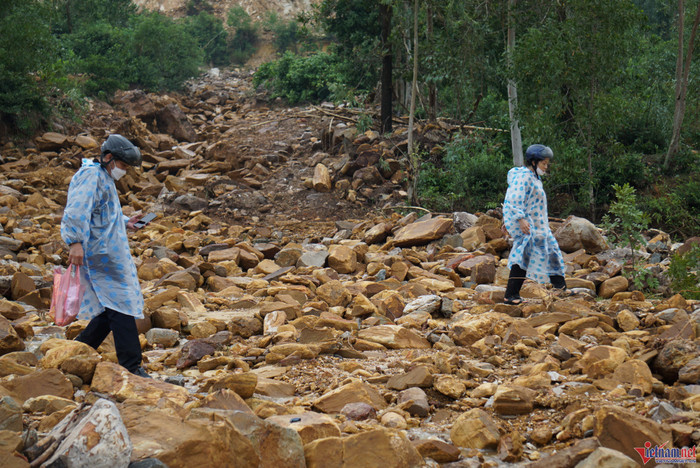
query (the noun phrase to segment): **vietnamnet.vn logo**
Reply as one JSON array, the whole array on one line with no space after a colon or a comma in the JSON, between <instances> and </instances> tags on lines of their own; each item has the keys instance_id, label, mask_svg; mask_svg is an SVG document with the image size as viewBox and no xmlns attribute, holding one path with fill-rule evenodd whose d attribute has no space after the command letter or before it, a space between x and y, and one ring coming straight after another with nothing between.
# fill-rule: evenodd
<instances>
[{"instance_id":1,"label":"vietnamnet.vn logo","mask_svg":"<svg viewBox=\"0 0 700 468\"><path fill-rule=\"evenodd\" d=\"M697 461L696 456L696 447L694 446L691 448L686 447L680 448L666 448L665 445L669 442L667 442L660 446L656 446L652 447L651 442L645 442L643 449L635 446L634 450L638 452L642 460L643 464L647 464L650 460L654 459L657 464L688 463L694 463Z\"/></svg>"}]
</instances>

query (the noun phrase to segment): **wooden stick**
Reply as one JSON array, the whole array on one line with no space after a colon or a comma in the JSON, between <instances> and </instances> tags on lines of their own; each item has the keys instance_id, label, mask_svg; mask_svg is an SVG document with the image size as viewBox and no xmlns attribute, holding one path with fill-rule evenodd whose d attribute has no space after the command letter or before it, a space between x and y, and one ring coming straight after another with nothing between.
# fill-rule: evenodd
<instances>
[{"instance_id":1,"label":"wooden stick","mask_svg":"<svg viewBox=\"0 0 700 468\"><path fill-rule=\"evenodd\" d=\"M413 206L391 206L383 209L413 209L425 211L427 213L433 213L429 210L421 207Z\"/></svg>"}]
</instances>

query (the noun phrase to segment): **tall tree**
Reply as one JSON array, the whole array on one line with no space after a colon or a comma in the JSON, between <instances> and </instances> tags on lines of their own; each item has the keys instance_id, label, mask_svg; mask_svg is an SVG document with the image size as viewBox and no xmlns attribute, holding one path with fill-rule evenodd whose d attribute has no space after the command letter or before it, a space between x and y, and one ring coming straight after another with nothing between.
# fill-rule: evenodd
<instances>
[{"instance_id":1,"label":"tall tree","mask_svg":"<svg viewBox=\"0 0 700 468\"><path fill-rule=\"evenodd\" d=\"M685 5L684 0L678 0L678 48L676 65L675 96L675 107L673 121L673 126L671 140L666 155L664 163L664 167L668 168L672 157L679 151L681 130L684 118L689 75L694 48L695 40L700 20L700 4L698 5L690 35L685 58L683 57L685 37L684 36L684 27Z\"/></svg>"},{"instance_id":2,"label":"tall tree","mask_svg":"<svg viewBox=\"0 0 700 468\"><path fill-rule=\"evenodd\" d=\"M381 33L382 62L381 81L381 100L380 121L381 133L387 133L392 131L392 101L393 95L392 76L393 58L391 46L389 39L391 31L391 24L392 12L391 5L384 3L380 3Z\"/></svg>"},{"instance_id":3,"label":"tall tree","mask_svg":"<svg viewBox=\"0 0 700 468\"><path fill-rule=\"evenodd\" d=\"M515 17L516 0L509 0L508 5L508 17L507 21L508 25L507 36L507 50L508 86L507 84L509 111L511 142L514 166L522 166L523 162L522 141L518 118L517 99L517 86L514 78L513 55L513 51L515 47Z\"/></svg>"},{"instance_id":4,"label":"tall tree","mask_svg":"<svg viewBox=\"0 0 700 468\"><path fill-rule=\"evenodd\" d=\"M532 127L539 126L539 132L535 136L546 139L557 138L577 139L584 154L571 162L579 167L577 171L586 173L585 178L579 175L582 192L588 199L589 217L596 219L598 190L610 190L595 173L597 167L604 166L604 158L599 150L614 139L610 129L624 118L626 99L635 98L633 94L626 96L618 91L622 85L639 29L644 17L630 0L560 0L555 11L548 12L542 24L535 28L531 27L519 39L515 59L521 77L520 98L525 97L533 112L527 114ZM552 125L548 128L542 124L549 118Z\"/></svg>"},{"instance_id":5,"label":"tall tree","mask_svg":"<svg viewBox=\"0 0 700 468\"><path fill-rule=\"evenodd\" d=\"M413 69L411 93L411 100L409 116L408 135L408 155L409 159L412 163L412 187L410 195L412 203L416 204L417 198L416 188L418 177L418 169L417 158L414 153L413 142L415 106L417 91L418 67L419 54L418 53L418 0L414 0L413 11L413 36L414 40L413 47Z\"/></svg>"}]
</instances>

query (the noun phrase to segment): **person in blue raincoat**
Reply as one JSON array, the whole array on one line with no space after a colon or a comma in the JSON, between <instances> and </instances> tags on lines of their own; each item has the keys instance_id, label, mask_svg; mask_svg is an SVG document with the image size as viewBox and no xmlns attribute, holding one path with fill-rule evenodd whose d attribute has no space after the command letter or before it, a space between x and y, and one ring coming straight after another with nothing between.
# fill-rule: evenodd
<instances>
[{"instance_id":1,"label":"person in blue raincoat","mask_svg":"<svg viewBox=\"0 0 700 468\"><path fill-rule=\"evenodd\" d=\"M504 226L513 239L513 244L508 261L510 272L505 294L505 304L521 304L520 290L525 279L529 278L539 283L551 282L554 288L566 291L564 260L560 248L549 227L546 195L540 177L546 175L553 153L549 147L539 144L528 146L526 153L526 163L524 167L514 167L507 173L508 187L503 207Z\"/></svg>"},{"instance_id":2,"label":"person in blue raincoat","mask_svg":"<svg viewBox=\"0 0 700 468\"><path fill-rule=\"evenodd\" d=\"M122 212L115 182L125 174L129 166L139 166L141 162L140 150L122 135L112 134L103 142L101 156L95 160L83 159L82 166L72 178L69 186L67 202L61 224L61 236L69 247L68 263L81 266L81 280L86 287L78 318L90 320L89 324L75 339L97 349L112 330L119 364L134 374L149 377L141 366L142 356L135 318L143 318L143 297L128 243L126 227L132 228L138 217L128 219Z\"/></svg>"}]
</instances>

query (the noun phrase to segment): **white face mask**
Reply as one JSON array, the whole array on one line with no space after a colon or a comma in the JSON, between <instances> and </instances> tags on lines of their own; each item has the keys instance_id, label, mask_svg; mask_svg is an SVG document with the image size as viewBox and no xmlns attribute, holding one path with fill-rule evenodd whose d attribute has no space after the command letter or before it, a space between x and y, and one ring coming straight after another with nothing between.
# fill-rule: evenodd
<instances>
[{"instance_id":1,"label":"white face mask","mask_svg":"<svg viewBox=\"0 0 700 468\"><path fill-rule=\"evenodd\" d=\"M547 173L543 170L539 168L536 168L536 171L539 176L542 177L547 175Z\"/></svg>"},{"instance_id":2,"label":"white face mask","mask_svg":"<svg viewBox=\"0 0 700 468\"><path fill-rule=\"evenodd\" d=\"M111 177L116 181L117 181L124 176L127 172L126 170L120 168L115 166L111 171Z\"/></svg>"}]
</instances>

